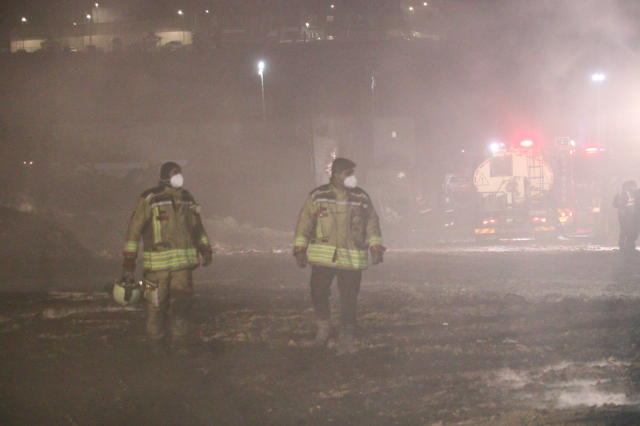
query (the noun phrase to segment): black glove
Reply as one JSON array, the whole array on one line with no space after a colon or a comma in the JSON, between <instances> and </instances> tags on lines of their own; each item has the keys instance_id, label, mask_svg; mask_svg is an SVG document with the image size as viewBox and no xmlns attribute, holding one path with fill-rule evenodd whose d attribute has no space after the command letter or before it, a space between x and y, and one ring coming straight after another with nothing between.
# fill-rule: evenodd
<instances>
[{"instance_id":1,"label":"black glove","mask_svg":"<svg viewBox=\"0 0 640 426\"><path fill-rule=\"evenodd\" d=\"M383 255L387 248L381 245L375 245L370 247L370 250L372 258L372 265L377 265L381 263L383 263Z\"/></svg>"},{"instance_id":2,"label":"black glove","mask_svg":"<svg viewBox=\"0 0 640 426\"><path fill-rule=\"evenodd\" d=\"M209 266L212 262L213 250L211 246L206 246L202 248L201 253L203 260L202 266L205 267Z\"/></svg>"},{"instance_id":3,"label":"black glove","mask_svg":"<svg viewBox=\"0 0 640 426\"><path fill-rule=\"evenodd\" d=\"M297 248L294 248L294 255L296 258L297 265L301 268L305 268L306 267L308 262L307 257L306 250L307 249L295 247Z\"/></svg>"},{"instance_id":4,"label":"black glove","mask_svg":"<svg viewBox=\"0 0 640 426\"><path fill-rule=\"evenodd\" d=\"M130 271L135 272L137 265L136 259L134 258L128 257L124 257L123 262L123 269L126 270Z\"/></svg>"},{"instance_id":5,"label":"black glove","mask_svg":"<svg viewBox=\"0 0 640 426\"><path fill-rule=\"evenodd\" d=\"M135 270L125 269L123 269L122 277L122 281L129 282L135 282Z\"/></svg>"}]
</instances>

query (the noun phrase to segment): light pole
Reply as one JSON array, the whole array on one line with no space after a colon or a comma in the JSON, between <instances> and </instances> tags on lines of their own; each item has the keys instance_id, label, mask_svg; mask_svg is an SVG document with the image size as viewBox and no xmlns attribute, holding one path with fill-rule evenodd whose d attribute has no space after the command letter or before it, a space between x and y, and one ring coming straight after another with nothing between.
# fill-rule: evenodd
<instances>
[{"instance_id":1,"label":"light pole","mask_svg":"<svg viewBox=\"0 0 640 426\"><path fill-rule=\"evenodd\" d=\"M99 3L95 3L96 13L96 23L99 23Z\"/></svg>"},{"instance_id":2,"label":"light pole","mask_svg":"<svg viewBox=\"0 0 640 426\"><path fill-rule=\"evenodd\" d=\"M24 25L27 21L28 20L24 17L22 17L21 20L22 45L22 49L25 50L25 40L24 29Z\"/></svg>"},{"instance_id":3,"label":"light pole","mask_svg":"<svg viewBox=\"0 0 640 426\"><path fill-rule=\"evenodd\" d=\"M603 83L606 79L606 75L602 73L596 73L591 76L591 80L596 84L597 88L597 140L600 145L603 145L602 112L602 87Z\"/></svg>"},{"instance_id":4,"label":"light pole","mask_svg":"<svg viewBox=\"0 0 640 426\"><path fill-rule=\"evenodd\" d=\"M264 61L260 61L258 64L258 75L259 73L261 79L262 101L263 123L267 122L266 121L266 107L265 102L264 81L264 73L265 65Z\"/></svg>"},{"instance_id":5,"label":"light pole","mask_svg":"<svg viewBox=\"0 0 640 426\"><path fill-rule=\"evenodd\" d=\"M92 27L91 29L92 16L89 14L87 14L88 24L89 40L89 44L91 47L92 43Z\"/></svg>"},{"instance_id":6,"label":"light pole","mask_svg":"<svg viewBox=\"0 0 640 426\"><path fill-rule=\"evenodd\" d=\"M186 39L184 23L184 14L182 10L178 10L177 14L180 15L180 16L182 20L182 24L183 40L183 46L186 45Z\"/></svg>"}]
</instances>

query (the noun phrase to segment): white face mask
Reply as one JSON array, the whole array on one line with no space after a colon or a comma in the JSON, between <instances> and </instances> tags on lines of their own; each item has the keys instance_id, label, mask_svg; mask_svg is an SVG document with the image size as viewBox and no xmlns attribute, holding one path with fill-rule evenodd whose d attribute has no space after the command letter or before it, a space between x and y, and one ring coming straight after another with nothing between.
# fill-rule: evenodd
<instances>
[{"instance_id":1,"label":"white face mask","mask_svg":"<svg viewBox=\"0 0 640 426\"><path fill-rule=\"evenodd\" d=\"M344 182L345 187L350 188L355 188L357 185L357 180L354 174L346 178Z\"/></svg>"},{"instance_id":2,"label":"white face mask","mask_svg":"<svg viewBox=\"0 0 640 426\"><path fill-rule=\"evenodd\" d=\"M175 175L170 179L170 183L172 187L178 189L182 187L184 182L184 179L181 173Z\"/></svg>"}]
</instances>

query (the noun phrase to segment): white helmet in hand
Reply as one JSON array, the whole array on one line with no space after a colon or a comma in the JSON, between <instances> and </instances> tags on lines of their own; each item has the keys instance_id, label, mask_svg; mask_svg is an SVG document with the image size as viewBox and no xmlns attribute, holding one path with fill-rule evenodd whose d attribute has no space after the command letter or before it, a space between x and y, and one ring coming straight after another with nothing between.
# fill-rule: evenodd
<instances>
[{"instance_id":1,"label":"white helmet in hand","mask_svg":"<svg viewBox=\"0 0 640 426\"><path fill-rule=\"evenodd\" d=\"M116 303L122 306L130 306L136 304L140 300L142 293L142 289L141 282L137 282L134 280L123 278L115 281L113 289L113 297Z\"/></svg>"}]
</instances>

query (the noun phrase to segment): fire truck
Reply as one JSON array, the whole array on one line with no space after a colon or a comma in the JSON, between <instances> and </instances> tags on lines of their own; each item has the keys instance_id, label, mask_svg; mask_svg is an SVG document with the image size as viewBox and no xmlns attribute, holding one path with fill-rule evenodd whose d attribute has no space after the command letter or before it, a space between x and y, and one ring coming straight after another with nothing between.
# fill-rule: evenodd
<instances>
[{"instance_id":1,"label":"fire truck","mask_svg":"<svg viewBox=\"0 0 640 426\"><path fill-rule=\"evenodd\" d=\"M609 157L606 149L594 146L589 146L582 148L576 148L575 143L568 138L556 138L555 147L551 152L550 159L555 172L557 185L555 185L554 192L558 205L558 220L562 233L568 236L580 234L598 235L604 233L604 210L602 200L612 194L607 194L609 180L612 175L609 162Z\"/></svg>"},{"instance_id":2,"label":"fire truck","mask_svg":"<svg viewBox=\"0 0 640 426\"><path fill-rule=\"evenodd\" d=\"M495 239L513 239L531 237L542 240L555 239L558 225L557 206L556 201L551 191L554 184L554 175L551 166L545 161L542 149L528 139L516 145L492 144L490 156L476 170L473 177L473 183L479 195L480 202L476 219L475 234L477 242Z\"/></svg>"}]
</instances>

